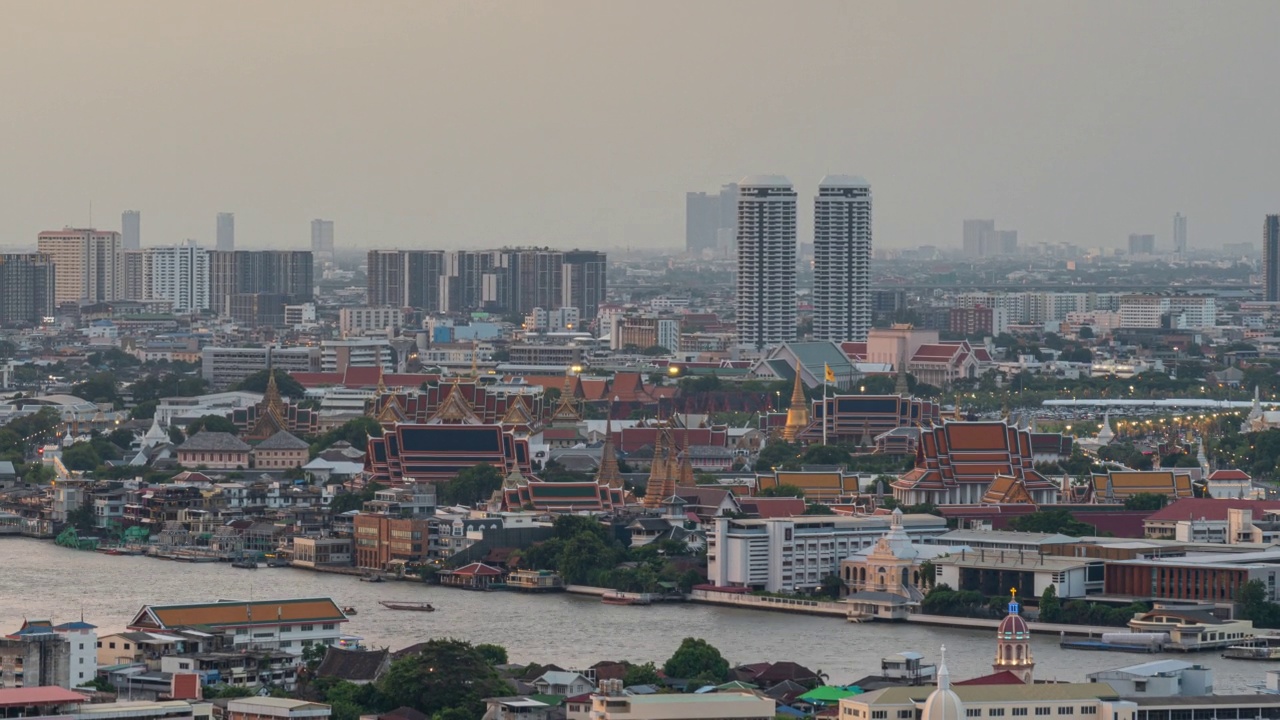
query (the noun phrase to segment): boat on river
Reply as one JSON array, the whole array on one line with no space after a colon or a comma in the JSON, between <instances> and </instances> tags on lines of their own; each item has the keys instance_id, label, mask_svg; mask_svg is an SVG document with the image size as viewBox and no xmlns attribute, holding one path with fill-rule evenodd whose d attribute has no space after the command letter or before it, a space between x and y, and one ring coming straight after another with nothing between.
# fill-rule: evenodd
<instances>
[{"instance_id":1,"label":"boat on river","mask_svg":"<svg viewBox=\"0 0 1280 720\"><path fill-rule=\"evenodd\" d=\"M617 592L613 593L607 593L601 596L601 603L609 605L622 605L626 606L633 605L650 605L652 600L646 595L630 595Z\"/></svg>"},{"instance_id":2,"label":"boat on river","mask_svg":"<svg viewBox=\"0 0 1280 720\"><path fill-rule=\"evenodd\" d=\"M436 610L430 602L398 601L379 600L379 604L389 609L398 610L432 612Z\"/></svg>"},{"instance_id":3,"label":"boat on river","mask_svg":"<svg viewBox=\"0 0 1280 720\"><path fill-rule=\"evenodd\" d=\"M1222 654L1223 658L1270 661L1280 660L1280 636L1268 635L1254 637L1235 645L1227 647Z\"/></svg>"}]
</instances>

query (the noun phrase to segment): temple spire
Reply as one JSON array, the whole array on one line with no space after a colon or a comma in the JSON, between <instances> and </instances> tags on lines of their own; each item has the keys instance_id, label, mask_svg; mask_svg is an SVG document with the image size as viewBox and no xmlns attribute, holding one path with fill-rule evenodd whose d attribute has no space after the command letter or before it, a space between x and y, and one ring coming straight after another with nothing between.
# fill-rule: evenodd
<instances>
[{"instance_id":1,"label":"temple spire","mask_svg":"<svg viewBox=\"0 0 1280 720\"><path fill-rule=\"evenodd\" d=\"M606 420L606 429L597 479L599 483L605 484L612 488L623 488L623 483L616 454L613 447L611 423L611 419Z\"/></svg>"},{"instance_id":2,"label":"temple spire","mask_svg":"<svg viewBox=\"0 0 1280 720\"><path fill-rule=\"evenodd\" d=\"M790 405L787 411L787 417L783 432L783 439L791 443L809 426L809 412L801 375L802 368L798 357L795 372L795 380Z\"/></svg>"}]
</instances>

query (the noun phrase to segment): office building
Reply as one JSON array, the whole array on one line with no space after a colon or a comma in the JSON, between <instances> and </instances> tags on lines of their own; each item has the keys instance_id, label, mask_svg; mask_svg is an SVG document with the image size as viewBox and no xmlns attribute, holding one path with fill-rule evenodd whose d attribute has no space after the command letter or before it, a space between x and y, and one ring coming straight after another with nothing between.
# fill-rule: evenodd
<instances>
[{"instance_id":1,"label":"office building","mask_svg":"<svg viewBox=\"0 0 1280 720\"><path fill-rule=\"evenodd\" d=\"M98 302L122 299L124 277L120 267L122 238L119 232L67 227L62 230L41 232L38 236L38 251L49 256L55 267L55 304L84 301Z\"/></svg>"},{"instance_id":2,"label":"office building","mask_svg":"<svg viewBox=\"0 0 1280 720\"><path fill-rule=\"evenodd\" d=\"M339 310L339 330L341 338L356 337L376 333L398 335L403 322L403 313L400 307L344 307Z\"/></svg>"},{"instance_id":3,"label":"office building","mask_svg":"<svg viewBox=\"0 0 1280 720\"><path fill-rule=\"evenodd\" d=\"M310 347L277 348L271 347L219 347L205 346L201 351L202 378L217 386L223 386L235 383L270 366L288 373L320 372L320 348Z\"/></svg>"},{"instance_id":4,"label":"office building","mask_svg":"<svg viewBox=\"0 0 1280 720\"><path fill-rule=\"evenodd\" d=\"M972 219L963 221L962 253L967 257L984 257L984 239L990 234L995 234L995 221L991 219Z\"/></svg>"},{"instance_id":5,"label":"office building","mask_svg":"<svg viewBox=\"0 0 1280 720\"><path fill-rule=\"evenodd\" d=\"M412 253L398 250L370 250L367 255L366 268L367 285L366 302L371 306L405 307L406 296L405 289L406 275L405 268L407 257Z\"/></svg>"},{"instance_id":6,"label":"office building","mask_svg":"<svg viewBox=\"0 0 1280 720\"><path fill-rule=\"evenodd\" d=\"M1187 217L1179 213L1175 213L1173 224L1173 232L1174 252L1180 255L1186 253L1187 249Z\"/></svg>"},{"instance_id":7,"label":"office building","mask_svg":"<svg viewBox=\"0 0 1280 720\"><path fill-rule=\"evenodd\" d=\"M236 322L252 327L279 327L287 324L285 316L286 296L278 293L242 293L228 296L226 313Z\"/></svg>"},{"instance_id":8,"label":"office building","mask_svg":"<svg viewBox=\"0 0 1280 720\"><path fill-rule=\"evenodd\" d=\"M678 351L681 326L678 317L668 316L646 315L621 317L613 322L611 336L611 349L622 350L633 347L637 352L656 346L664 348L669 352Z\"/></svg>"},{"instance_id":9,"label":"office building","mask_svg":"<svg viewBox=\"0 0 1280 720\"><path fill-rule=\"evenodd\" d=\"M397 372L393 349L387 339L354 339L350 340L326 340L321 343L321 372L345 372L350 367L381 367L385 372L392 373Z\"/></svg>"},{"instance_id":10,"label":"office building","mask_svg":"<svg viewBox=\"0 0 1280 720\"><path fill-rule=\"evenodd\" d=\"M208 251L189 240L183 245L148 248L142 252L143 300L169 300L175 312L200 312L209 309L209 288L210 272Z\"/></svg>"},{"instance_id":11,"label":"office building","mask_svg":"<svg viewBox=\"0 0 1280 720\"><path fill-rule=\"evenodd\" d=\"M413 251L408 253L403 263L405 275L403 300L385 304L396 307L410 307L419 309L425 314L434 314L441 311L442 291L444 283L445 255L444 251Z\"/></svg>"},{"instance_id":12,"label":"office building","mask_svg":"<svg viewBox=\"0 0 1280 720\"><path fill-rule=\"evenodd\" d=\"M794 340L796 336L796 194L788 178L775 175L748 176L739 184L737 242L737 331L739 344L758 349Z\"/></svg>"},{"instance_id":13,"label":"office building","mask_svg":"<svg viewBox=\"0 0 1280 720\"><path fill-rule=\"evenodd\" d=\"M311 252L317 256L324 255L326 259L332 259L334 251L334 222L330 220L314 219L311 223Z\"/></svg>"},{"instance_id":14,"label":"office building","mask_svg":"<svg viewBox=\"0 0 1280 720\"><path fill-rule=\"evenodd\" d=\"M287 302L297 304L309 302L313 299L313 254L309 251L209 251L210 283L210 308L220 314L227 314L227 300L232 295L263 293L284 295Z\"/></svg>"},{"instance_id":15,"label":"office building","mask_svg":"<svg viewBox=\"0 0 1280 720\"><path fill-rule=\"evenodd\" d=\"M140 249L140 212L135 210L123 211L121 220L122 230L122 250L136 250Z\"/></svg>"},{"instance_id":16,"label":"office building","mask_svg":"<svg viewBox=\"0 0 1280 720\"><path fill-rule=\"evenodd\" d=\"M870 268L872 241L872 201L870 185L861 177L829 174L820 184L814 211L814 244L813 335L815 340L850 341L864 341L871 325Z\"/></svg>"},{"instance_id":17,"label":"office building","mask_svg":"<svg viewBox=\"0 0 1280 720\"><path fill-rule=\"evenodd\" d=\"M820 588L824 577L837 573L841 561L859 551L869 548L889 530L892 522L900 522L903 533L915 544L947 533L946 522L942 517L920 514L906 514L898 521L886 515L857 517L805 516L751 519L714 518L714 527L708 537L708 582L718 587L734 587L773 592L792 592Z\"/></svg>"},{"instance_id":18,"label":"office building","mask_svg":"<svg viewBox=\"0 0 1280 720\"><path fill-rule=\"evenodd\" d=\"M0 322L0 326L35 325L41 323L44 317L53 317L55 310L54 296L56 284L56 270L50 256L38 253L0 254Z\"/></svg>"},{"instance_id":19,"label":"office building","mask_svg":"<svg viewBox=\"0 0 1280 720\"><path fill-rule=\"evenodd\" d=\"M143 300L145 296L145 277L144 266L145 251L138 249L122 251L120 268L124 276L122 298L126 300Z\"/></svg>"},{"instance_id":20,"label":"office building","mask_svg":"<svg viewBox=\"0 0 1280 720\"><path fill-rule=\"evenodd\" d=\"M223 212L217 213L216 224L216 249L220 251L234 251L235 247L235 218L233 213Z\"/></svg>"},{"instance_id":21,"label":"office building","mask_svg":"<svg viewBox=\"0 0 1280 720\"><path fill-rule=\"evenodd\" d=\"M1155 252L1155 236L1151 234L1130 234L1128 240L1128 254L1132 256L1153 255Z\"/></svg>"},{"instance_id":22,"label":"office building","mask_svg":"<svg viewBox=\"0 0 1280 720\"><path fill-rule=\"evenodd\" d=\"M1263 252L1263 274L1264 300L1268 302L1280 302L1280 215L1266 215L1264 223Z\"/></svg>"}]
</instances>

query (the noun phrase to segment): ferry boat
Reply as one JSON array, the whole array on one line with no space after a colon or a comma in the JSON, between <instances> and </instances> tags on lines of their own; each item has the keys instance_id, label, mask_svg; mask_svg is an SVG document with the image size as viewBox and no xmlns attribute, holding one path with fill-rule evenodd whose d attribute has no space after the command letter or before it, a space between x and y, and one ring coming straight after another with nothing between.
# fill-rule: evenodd
<instances>
[{"instance_id":1,"label":"ferry boat","mask_svg":"<svg viewBox=\"0 0 1280 720\"><path fill-rule=\"evenodd\" d=\"M375 574L370 574L368 575L364 575L359 578L361 582L378 583L385 582L382 576Z\"/></svg>"},{"instance_id":2,"label":"ferry boat","mask_svg":"<svg viewBox=\"0 0 1280 720\"><path fill-rule=\"evenodd\" d=\"M348 617L357 615L358 613L357 609L353 606L346 606L342 608L342 613Z\"/></svg>"},{"instance_id":3,"label":"ferry boat","mask_svg":"<svg viewBox=\"0 0 1280 720\"><path fill-rule=\"evenodd\" d=\"M1258 636L1244 641L1238 644L1227 647L1221 655L1225 658L1251 660L1260 660L1269 661L1280 660L1280 636L1270 635L1272 636Z\"/></svg>"},{"instance_id":4,"label":"ferry boat","mask_svg":"<svg viewBox=\"0 0 1280 720\"><path fill-rule=\"evenodd\" d=\"M401 601L395 601L379 600L379 604L389 609L413 611L434 612L435 608L431 603L427 602Z\"/></svg>"}]
</instances>

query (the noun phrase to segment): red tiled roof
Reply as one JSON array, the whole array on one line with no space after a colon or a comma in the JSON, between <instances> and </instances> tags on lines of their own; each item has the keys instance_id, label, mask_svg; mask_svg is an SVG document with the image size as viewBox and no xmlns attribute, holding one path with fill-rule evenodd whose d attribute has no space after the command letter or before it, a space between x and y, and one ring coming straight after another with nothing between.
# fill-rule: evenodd
<instances>
[{"instance_id":1,"label":"red tiled roof","mask_svg":"<svg viewBox=\"0 0 1280 720\"><path fill-rule=\"evenodd\" d=\"M937 344L924 344L919 347L911 359L914 361L930 361L949 360L964 352L963 348L960 346Z\"/></svg>"},{"instance_id":2,"label":"red tiled roof","mask_svg":"<svg viewBox=\"0 0 1280 720\"><path fill-rule=\"evenodd\" d=\"M1264 512L1280 510L1280 501L1236 499L1185 498L1176 501L1153 513L1147 519L1148 521L1173 522L1180 520L1201 519L1216 521L1226 521L1229 509L1244 509L1251 510L1255 518L1259 519Z\"/></svg>"},{"instance_id":3,"label":"red tiled roof","mask_svg":"<svg viewBox=\"0 0 1280 720\"><path fill-rule=\"evenodd\" d=\"M762 518L791 517L804 514L806 507L805 501L800 498L789 498L779 497L775 498L754 497L740 501L744 511Z\"/></svg>"},{"instance_id":4,"label":"red tiled roof","mask_svg":"<svg viewBox=\"0 0 1280 720\"><path fill-rule=\"evenodd\" d=\"M1022 679L1012 672L1007 670L958 682L953 685L960 686L1008 685L1021 685L1025 684Z\"/></svg>"},{"instance_id":5,"label":"red tiled roof","mask_svg":"<svg viewBox=\"0 0 1280 720\"><path fill-rule=\"evenodd\" d=\"M1251 476L1241 470L1235 469L1221 469L1215 471L1207 477L1208 481L1228 481L1251 480Z\"/></svg>"},{"instance_id":6,"label":"red tiled roof","mask_svg":"<svg viewBox=\"0 0 1280 720\"><path fill-rule=\"evenodd\" d=\"M88 696L54 686L38 686L34 687L0 688L0 707L14 707L49 704L59 704L80 703L88 701Z\"/></svg>"},{"instance_id":7,"label":"red tiled roof","mask_svg":"<svg viewBox=\"0 0 1280 720\"><path fill-rule=\"evenodd\" d=\"M502 571L489 565L477 562L474 562L451 572L456 575L473 576L498 576L502 575Z\"/></svg>"},{"instance_id":8,"label":"red tiled roof","mask_svg":"<svg viewBox=\"0 0 1280 720\"><path fill-rule=\"evenodd\" d=\"M867 355L867 342L845 342L840 344L841 351L853 361L864 361Z\"/></svg>"}]
</instances>

